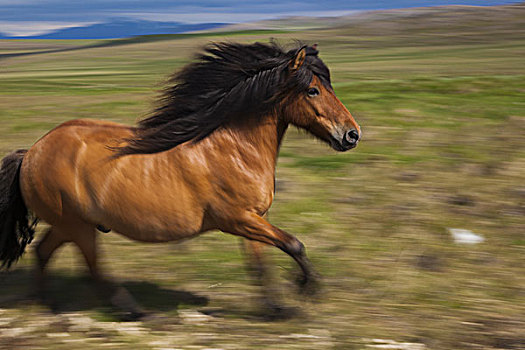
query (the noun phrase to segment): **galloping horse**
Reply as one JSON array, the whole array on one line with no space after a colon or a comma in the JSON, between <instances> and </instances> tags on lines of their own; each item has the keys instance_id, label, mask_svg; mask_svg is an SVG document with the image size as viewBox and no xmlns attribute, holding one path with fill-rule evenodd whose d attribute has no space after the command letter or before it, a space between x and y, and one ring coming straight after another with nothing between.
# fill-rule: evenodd
<instances>
[{"instance_id":1,"label":"galloping horse","mask_svg":"<svg viewBox=\"0 0 525 350\"><path fill-rule=\"evenodd\" d=\"M158 107L135 127L104 121L82 119L65 122L46 134L28 150L18 150L5 157L0 171L0 265L7 268L20 257L33 237L37 217L51 225L35 249L38 263L37 280L42 291L44 287L44 268L55 250L65 243L72 242L79 247L95 280L108 287L97 267L96 239L98 230L112 230L132 239L147 242L166 242L190 238L211 230L218 230L242 237L255 262L262 262L261 243L277 247L292 257L303 270L299 285L306 289L315 281L316 275L305 253L304 245L295 237L272 225L263 218L274 198L276 161L283 136L289 124L305 129L338 151L346 151L355 147L360 139L360 129L350 113L337 98L331 85L329 70L319 57L316 45L285 50L276 44L262 44L215 43L207 46L195 61L170 78ZM125 295L121 288L109 287L111 299L115 306L139 316L139 310ZM260 279L265 270L260 266Z\"/></svg>"}]
</instances>

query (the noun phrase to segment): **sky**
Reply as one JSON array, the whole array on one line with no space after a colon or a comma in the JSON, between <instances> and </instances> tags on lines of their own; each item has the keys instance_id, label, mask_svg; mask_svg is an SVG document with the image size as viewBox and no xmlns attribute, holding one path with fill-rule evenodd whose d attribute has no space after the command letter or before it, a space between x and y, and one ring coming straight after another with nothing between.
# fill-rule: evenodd
<instances>
[{"instance_id":1,"label":"sky","mask_svg":"<svg viewBox=\"0 0 525 350\"><path fill-rule=\"evenodd\" d=\"M338 16L350 14L356 11L442 5L468 5L483 6L516 3L524 0L399 0L282 0L278 1L264 0L245 0L241 1L227 0L70 0L0 0L0 32L12 35L35 35L61 28L86 25L108 21L114 18L123 18L190 23L241 23L290 16Z\"/></svg>"}]
</instances>

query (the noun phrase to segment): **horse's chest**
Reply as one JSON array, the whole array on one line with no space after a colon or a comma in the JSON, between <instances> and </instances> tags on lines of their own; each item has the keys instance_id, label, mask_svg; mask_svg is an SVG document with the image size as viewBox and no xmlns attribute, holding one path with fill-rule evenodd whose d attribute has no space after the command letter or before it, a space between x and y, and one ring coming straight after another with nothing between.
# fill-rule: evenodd
<instances>
[{"instance_id":1,"label":"horse's chest","mask_svg":"<svg viewBox=\"0 0 525 350\"><path fill-rule=\"evenodd\" d=\"M273 174L252 174L232 179L218 179L214 185L215 194L212 198L212 204L214 210L232 212L242 211L253 211L261 214L266 212L272 203L274 195L274 179Z\"/></svg>"}]
</instances>

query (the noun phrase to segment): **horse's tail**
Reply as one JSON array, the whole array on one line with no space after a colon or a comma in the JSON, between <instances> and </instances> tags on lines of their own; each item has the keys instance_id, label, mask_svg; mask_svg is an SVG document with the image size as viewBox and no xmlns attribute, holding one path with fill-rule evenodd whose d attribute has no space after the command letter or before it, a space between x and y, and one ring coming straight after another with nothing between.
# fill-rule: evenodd
<instances>
[{"instance_id":1,"label":"horse's tail","mask_svg":"<svg viewBox=\"0 0 525 350\"><path fill-rule=\"evenodd\" d=\"M20 188L20 170L22 161L28 150L18 150L8 155L2 160L0 168L0 269L5 268L9 268L13 262L17 261L23 253L27 244L31 242L35 233L36 220L30 222L28 210L23 200Z\"/></svg>"}]
</instances>

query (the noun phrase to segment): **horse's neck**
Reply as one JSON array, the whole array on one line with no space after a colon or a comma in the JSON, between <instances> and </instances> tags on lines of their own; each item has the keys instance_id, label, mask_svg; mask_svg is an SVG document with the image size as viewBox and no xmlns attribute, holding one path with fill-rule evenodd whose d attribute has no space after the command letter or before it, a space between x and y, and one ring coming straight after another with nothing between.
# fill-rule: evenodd
<instances>
[{"instance_id":1,"label":"horse's neck","mask_svg":"<svg viewBox=\"0 0 525 350\"><path fill-rule=\"evenodd\" d=\"M265 168L271 164L271 168L274 168L279 150L283 137L288 125L280 121L276 115L269 115L233 125L229 125L219 131L209 139L211 143L219 143L225 153L230 152L234 152L245 159L249 159L249 164L255 166L260 165Z\"/></svg>"}]
</instances>

